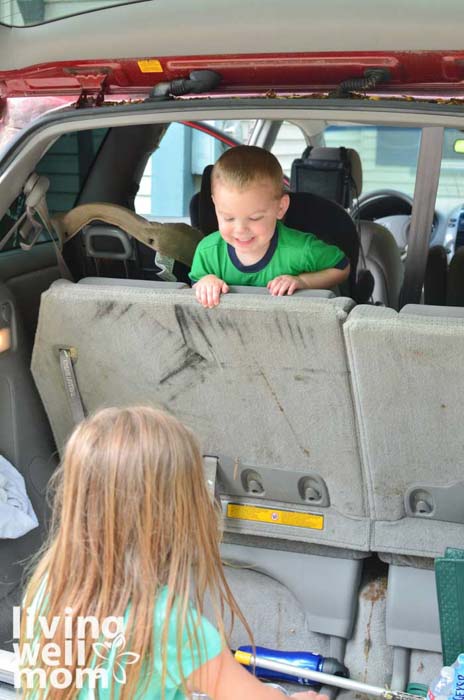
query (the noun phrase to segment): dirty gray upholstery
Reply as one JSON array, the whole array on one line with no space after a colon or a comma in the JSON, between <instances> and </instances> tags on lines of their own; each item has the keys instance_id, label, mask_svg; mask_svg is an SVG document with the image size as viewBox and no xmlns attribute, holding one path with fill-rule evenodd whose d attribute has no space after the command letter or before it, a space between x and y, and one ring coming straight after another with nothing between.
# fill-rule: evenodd
<instances>
[{"instance_id":1,"label":"dirty gray upholstery","mask_svg":"<svg viewBox=\"0 0 464 700\"><path fill-rule=\"evenodd\" d=\"M464 354L464 320L462 310L428 306L409 305L399 313L391 309L359 305L350 315L344 329L352 374L355 403L358 415L361 447L368 476L367 483L373 526L371 549L378 552L431 558L442 555L446 546L462 547L464 532L464 521L457 522L452 506L453 485L463 481L463 448L457 437L462 433L462 403L464 392L464 374L460 360ZM442 492L431 494L432 512L422 512L421 502L430 500L430 496L411 491L415 487L422 489L442 487Z\"/></svg>"},{"instance_id":2,"label":"dirty gray upholstery","mask_svg":"<svg viewBox=\"0 0 464 700\"><path fill-rule=\"evenodd\" d=\"M404 276L404 267L401 260L399 249L393 236L387 228L374 222L361 220L359 224L359 230L362 248L365 256L367 269L371 272L374 278L373 302L377 302L398 310L399 298Z\"/></svg>"},{"instance_id":3,"label":"dirty gray upholstery","mask_svg":"<svg viewBox=\"0 0 464 700\"><path fill-rule=\"evenodd\" d=\"M45 413L28 367L30 356L27 334L17 299L5 285L0 282L0 305L5 313L10 312L13 345L11 350L2 354L0 377L0 454L10 461L24 478L26 490L40 525L18 539L0 539L0 649L12 650L13 638L13 606L21 606L27 565L42 544L47 534L50 513L46 496L47 484L57 464L52 435Z\"/></svg>"},{"instance_id":4,"label":"dirty gray upholstery","mask_svg":"<svg viewBox=\"0 0 464 700\"><path fill-rule=\"evenodd\" d=\"M104 405L120 405L151 402L172 412L198 434L204 454L219 458L218 483L225 514L230 504L246 504L291 512L315 516L320 528L226 517L223 557L234 566L252 568L288 587L304 611L312 631L338 639L335 654L342 654L340 640L352 636L362 558L369 550L370 523L366 507L342 329L342 325L354 303L347 298L289 297L239 293L223 295L219 306L211 311L199 306L192 290L69 283L60 280L43 295L32 361L33 374L60 450L73 425L58 361L58 348L74 348L76 377L87 412ZM299 490L300 480L311 479L327 491L326 504L312 505ZM251 469L259 473L265 486L263 494L244 491L243 481ZM266 585L254 592L259 597L268 595ZM269 597L270 608L279 602Z\"/></svg>"},{"instance_id":5,"label":"dirty gray upholstery","mask_svg":"<svg viewBox=\"0 0 464 700\"><path fill-rule=\"evenodd\" d=\"M441 642L433 559L443 555L446 547L462 547L464 532L464 512L462 506L464 495L462 435L462 401L464 393L464 374L460 360L464 353L464 309L432 306L408 305L399 313L392 309L363 306L355 308L344 327L351 370L372 523L371 549L390 564L386 606L386 642L394 648L394 668L401 669L409 649L441 652Z\"/></svg>"},{"instance_id":6,"label":"dirty gray upholstery","mask_svg":"<svg viewBox=\"0 0 464 700\"><path fill-rule=\"evenodd\" d=\"M73 347L77 349L76 376L87 412L106 404L125 404L149 400L172 411L195 430L202 440L205 454L221 455L224 461L239 459L244 465L317 473L326 481L330 499L323 530L310 531L312 541L350 549L368 551L369 529L341 326L354 302L344 298L329 299L225 294L216 310L203 310L190 290L170 290L84 285L59 281L43 295L32 363L32 370L60 450L73 425L62 380L57 352L58 347ZM287 526L293 540L308 538L303 528ZM262 526L251 522L244 528L251 534L261 534ZM267 536L278 536L279 526L268 525Z\"/></svg>"}]
</instances>

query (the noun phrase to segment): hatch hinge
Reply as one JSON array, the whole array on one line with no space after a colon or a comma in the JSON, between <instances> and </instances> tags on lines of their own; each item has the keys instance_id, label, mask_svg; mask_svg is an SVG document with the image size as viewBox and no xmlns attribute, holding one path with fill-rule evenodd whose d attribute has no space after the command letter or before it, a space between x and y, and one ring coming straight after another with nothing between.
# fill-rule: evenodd
<instances>
[{"instance_id":1,"label":"hatch hinge","mask_svg":"<svg viewBox=\"0 0 464 700\"><path fill-rule=\"evenodd\" d=\"M82 90L82 91L76 103L76 109L94 107L99 107L104 103L104 99L105 95L104 90L100 90L98 93L94 93L88 90Z\"/></svg>"},{"instance_id":2,"label":"hatch hinge","mask_svg":"<svg viewBox=\"0 0 464 700\"><path fill-rule=\"evenodd\" d=\"M76 109L93 107L97 107L101 106L104 102L106 89L107 76L106 76L97 90L93 88L83 88L79 97L76 104Z\"/></svg>"},{"instance_id":3,"label":"hatch hinge","mask_svg":"<svg viewBox=\"0 0 464 700\"><path fill-rule=\"evenodd\" d=\"M101 106L104 102L105 96L108 86L108 78L110 70L103 68L99 68L98 71L83 71L76 68L68 68L64 71L73 76L82 89L76 104L76 109Z\"/></svg>"}]
</instances>

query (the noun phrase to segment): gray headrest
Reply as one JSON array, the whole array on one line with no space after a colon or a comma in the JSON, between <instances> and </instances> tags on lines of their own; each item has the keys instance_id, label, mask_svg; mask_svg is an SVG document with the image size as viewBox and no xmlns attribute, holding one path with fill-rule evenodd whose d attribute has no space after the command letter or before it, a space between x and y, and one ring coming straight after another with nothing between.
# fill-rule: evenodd
<instances>
[{"instance_id":1,"label":"gray headrest","mask_svg":"<svg viewBox=\"0 0 464 700\"><path fill-rule=\"evenodd\" d=\"M403 307L400 312L401 315L419 316L426 317L445 318L464 318L464 307L450 307L431 305L408 304Z\"/></svg>"},{"instance_id":2,"label":"gray headrest","mask_svg":"<svg viewBox=\"0 0 464 700\"><path fill-rule=\"evenodd\" d=\"M352 196L358 198L362 191L362 167L360 158L358 153L355 149L347 148L346 151L347 156L351 169L351 176L353 181L352 188ZM337 147L313 147L309 157L312 158L322 160L340 160L340 149Z\"/></svg>"},{"instance_id":3,"label":"gray headrest","mask_svg":"<svg viewBox=\"0 0 464 700\"><path fill-rule=\"evenodd\" d=\"M133 246L129 235L119 227L106 223L92 223L83 228L85 248L88 256L94 258L108 258L118 260L127 260L133 258Z\"/></svg>"}]
</instances>

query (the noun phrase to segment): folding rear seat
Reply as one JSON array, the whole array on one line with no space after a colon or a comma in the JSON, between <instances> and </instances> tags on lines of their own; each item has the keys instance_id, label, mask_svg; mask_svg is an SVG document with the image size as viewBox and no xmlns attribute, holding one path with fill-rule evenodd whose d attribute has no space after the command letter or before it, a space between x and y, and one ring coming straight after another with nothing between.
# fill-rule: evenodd
<instances>
[{"instance_id":1,"label":"folding rear seat","mask_svg":"<svg viewBox=\"0 0 464 700\"><path fill-rule=\"evenodd\" d=\"M60 366L60 350L68 350L85 411L92 411L103 405L120 405L148 402L168 409L191 427L201 440L209 474L215 475L225 514L226 542L223 556L242 567L254 568L284 585L304 611L309 630L330 636L331 654L343 655L343 641L351 637L362 561L369 549L370 526L359 457L342 326L353 304L351 299L296 295L284 298L255 294L227 294L215 310L201 308L191 290L82 284L59 281L43 295L32 363L33 374L60 449L73 426L71 410ZM264 577L264 589L253 588L268 614L279 607ZM308 628L292 631L294 643L308 649ZM281 622L285 627L292 616L290 608ZM252 623L258 609L246 609Z\"/></svg>"},{"instance_id":2,"label":"folding rear seat","mask_svg":"<svg viewBox=\"0 0 464 700\"><path fill-rule=\"evenodd\" d=\"M462 410L464 391L464 372L461 359L464 354L464 309L430 306L408 305L398 313L391 309L360 305L354 309L344 327L359 425L360 443L366 474L369 504L373 524L371 548L390 564L387 600L387 642L396 648L441 651L440 634L432 558L443 555L446 547L462 547L464 540ZM404 652L396 652L397 669L405 659Z\"/></svg>"}]
</instances>

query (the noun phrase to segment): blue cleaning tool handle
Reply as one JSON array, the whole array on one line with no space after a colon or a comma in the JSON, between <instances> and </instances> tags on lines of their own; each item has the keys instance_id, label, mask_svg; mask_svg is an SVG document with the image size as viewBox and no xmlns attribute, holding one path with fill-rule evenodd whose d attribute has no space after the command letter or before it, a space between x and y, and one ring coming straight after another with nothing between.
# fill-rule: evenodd
<instances>
[{"instance_id":1,"label":"blue cleaning tool handle","mask_svg":"<svg viewBox=\"0 0 464 700\"><path fill-rule=\"evenodd\" d=\"M310 686L320 685L315 681L300 677L296 674L291 676L281 672L260 668L259 663L260 659L281 662L292 665L297 670L302 669L322 672L325 660L323 656L311 652L301 651L280 651L259 646L255 647L256 667L249 664L249 656L254 654L252 645L246 645L238 648L235 653L235 657L239 662L244 664L251 672L255 669L256 676L263 679L276 680Z\"/></svg>"}]
</instances>

